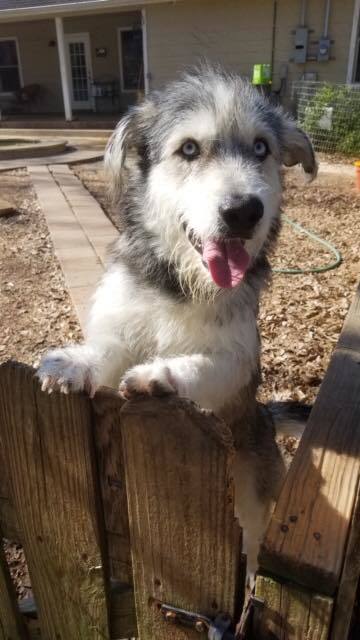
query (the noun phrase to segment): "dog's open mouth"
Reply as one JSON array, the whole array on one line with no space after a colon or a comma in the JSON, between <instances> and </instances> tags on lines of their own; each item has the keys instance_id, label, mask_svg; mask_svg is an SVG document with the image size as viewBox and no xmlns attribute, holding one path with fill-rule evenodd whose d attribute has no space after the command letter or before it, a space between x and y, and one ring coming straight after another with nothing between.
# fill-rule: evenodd
<instances>
[{"instance_id":1,"label":"dog's open mouth","mask_svg":"<svg viewBox=\"0 0 360 640\"><path fill-rule=\"evenodd\" d=\"M201 243L191 231L187 236L195 249L202 257L203 263L210 273L212 279L216 285L222 288L234 288L242 281L249 266L250 262L250 257L244 246L244 241L239 238L213 238Z\"/></svg>"}]
</instances>

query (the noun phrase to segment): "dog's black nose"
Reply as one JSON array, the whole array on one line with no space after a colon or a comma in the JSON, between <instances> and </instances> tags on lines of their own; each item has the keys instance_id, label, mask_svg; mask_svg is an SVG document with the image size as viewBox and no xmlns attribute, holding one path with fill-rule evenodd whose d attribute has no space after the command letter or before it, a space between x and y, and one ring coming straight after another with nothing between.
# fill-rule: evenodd
<instances>
[{"instance_id":1,"label":"dog's black nose","mask_svg":"<svg viewBox=\"0 0 360 640\"><path fill-rule=\"evenodd\" d=\"M226 198L223 203L219 208L227 232L245 239L251 237L254 228L263 216L264 209L263 204L259 198L250 194L244 195L236 195Z\"/></svg>"}]
</instances>

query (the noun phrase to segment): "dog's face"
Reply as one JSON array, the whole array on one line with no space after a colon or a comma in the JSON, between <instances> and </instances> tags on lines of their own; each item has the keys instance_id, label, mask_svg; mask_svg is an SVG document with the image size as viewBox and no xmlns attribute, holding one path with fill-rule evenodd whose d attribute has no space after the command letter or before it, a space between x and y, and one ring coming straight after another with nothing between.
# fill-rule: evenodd
<instances>
[{"instance_id":1,"label":"dog's face","mask_svg":"<svg viewBox=\"0 0 360 640\"><path fill-rule=\"evenodd\" d=\"M164 92L155 94L130 112L116 130L107 150L107 164L111 168L114 182L124 189L132 201L127 206L130 224L140 224L151 235L158 257L175 264L181 281L193 292L212 289L237 287L267 248L278 226L281 191L280 169L282 164L292 165L300 162L312 177L316 172L316 163L310 141L281 110L273 106L252 87L240 79L212 71L206 71L186 78L169 86Z\"/></svg>"}]
</instances>

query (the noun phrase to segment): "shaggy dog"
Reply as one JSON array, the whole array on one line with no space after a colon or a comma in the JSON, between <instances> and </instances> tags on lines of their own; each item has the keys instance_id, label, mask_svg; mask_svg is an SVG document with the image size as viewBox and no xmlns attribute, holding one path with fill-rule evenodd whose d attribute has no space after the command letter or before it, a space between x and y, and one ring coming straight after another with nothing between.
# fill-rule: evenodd
<instances>
[{"instance_id":1,"label":"shaggy dog","mask_svg":"<svg viewBox=\"0 0 360 640\"><path fill-rule=\"evenodd\" d=\"M315 157L309 139L280 108L274 106L247 82L214 69L206 68L183 77L160 92L151 93L140 105L134 106L120 122L107 147L106 162L124 230L112 250L107 271L95 294L84 343L50 351L43 359L38 373L44 390L85 391L92 395L100 385L116 386L126 399L138 394L158 395L172 393L187 397L226 420L232 427L238 453L235 471L237 514L244 529L250 571L255 570L258 544L282 478L283 466L275 442L272 420L255 399L260 376L260 344L257 322L259 297L270 277L268 254L274 245L280 226L279 213L282 193L281 166L301 163L306 173L316 175Z\"/></svg>"}]
</instances>

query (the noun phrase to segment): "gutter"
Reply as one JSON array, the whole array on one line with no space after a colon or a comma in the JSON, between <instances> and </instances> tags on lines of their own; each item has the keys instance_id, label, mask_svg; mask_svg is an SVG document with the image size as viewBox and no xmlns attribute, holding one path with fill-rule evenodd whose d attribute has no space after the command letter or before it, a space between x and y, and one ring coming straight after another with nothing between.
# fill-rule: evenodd
<instances>
[{"instance_id":1,"label":"gutter","mask_svg":"<svg viewBox=\"0 0 360 640\"><path fill-rule=\"evenodd\" d=\"M138 9L145 6L153 4L166 3L172 4L182 0L87 0L86 2L76 3L65 2L62 6L57 4L38 7L32 7L7 9L0 10L0 22L4 22L30 19L31 20L42 18L52 18L65 14L70 15L79 14L85 12L95 12L109 10Z\"/></svg>"}]
</instances>

